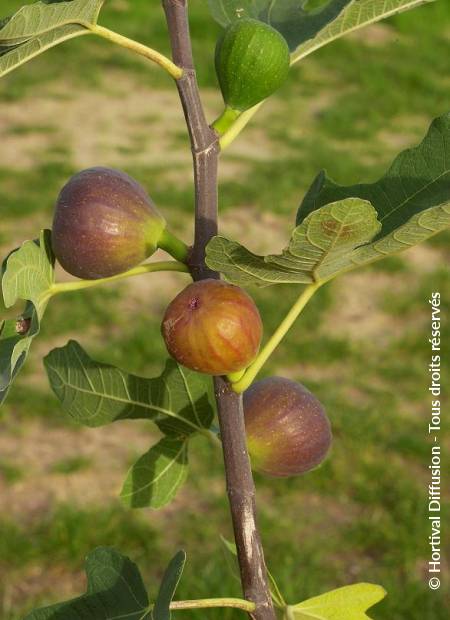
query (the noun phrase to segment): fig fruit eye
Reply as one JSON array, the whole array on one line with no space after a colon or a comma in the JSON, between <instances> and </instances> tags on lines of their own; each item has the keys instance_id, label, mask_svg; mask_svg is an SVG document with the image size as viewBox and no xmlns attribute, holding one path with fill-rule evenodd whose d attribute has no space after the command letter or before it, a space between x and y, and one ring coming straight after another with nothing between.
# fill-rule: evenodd
<instances>
[{"instance_id":1,"label":"fig fruit eye","mask_svg":"<svg viewBox=\"0 0 450 620\"><path fill-rule=\"evenodd\" d=\"M216 280L210 279L190 284L171 302L166 311L162 323L162 334L169 353L181 364L193 370L212 375L224 375L244 369L252 362L258 352L262 336L262 324L258 309L249 295L239 287Z\"/></svg>"},{"instance_id":2,"label":"fig fruit eye","mask_svg":"<svg viewBox=\"0 0 450 620\"><path fill-rule=\"evenodd\" d=\"M302 474L318 466L325 458L330 447L332 439L330 423L320 402L302 385L282 377L271 377L255 383L243 394L243 402L248 448L254 468L262 473L275 477L287 477Z\"/></svg>"},{"instance_id":3,"label":"fig fruit eye","mask_svg":"<svg viewBox=\"0 0 450 620\"><path fill-rule=\"evenodd\" d=\"M56 257L64 269L72 275L85 279L96 279L112 276L126 271L138 265L154 253L165 230L166 223L141 185L126 173L108 168L97 167L84 170L74 175L62 189L56 203L52 234L52 246Z\"/></svg>"},{"instance_id":4,"label":"fig fruit eye","mask_svg":"<svg viewBox=\"0 0 450 620\"><path fill-rule=\"evenodd\" d=\"M252 107L272 94L283 84L287 77L290 64L290 55L288 45L283 36L275 29L261 21L249 18L242 18L230 24L218 42L216 48L215 61L216 71L226 106L236 111L242 112Z\"/></svg>"}]
</instances>

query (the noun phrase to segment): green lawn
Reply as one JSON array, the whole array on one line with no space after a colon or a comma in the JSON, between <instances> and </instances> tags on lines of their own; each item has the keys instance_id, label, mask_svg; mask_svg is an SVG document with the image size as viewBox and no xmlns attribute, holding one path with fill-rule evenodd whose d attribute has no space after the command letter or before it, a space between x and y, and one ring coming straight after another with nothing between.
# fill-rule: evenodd
<instances>
[{"instance_id":1,"label":"green lawn","mask_svg":"<svg viewBox=\"0 0 450 620\"><path fill-rule=\"evenodd\" d=\"M371 614L375 620L446 620L450 614L445 588L432 593L427 586L428 539L427 500L429 451L428 434L429 294L439 288L446 318L444 343L449 341L450 291L450 234L441 234L425 246L346 276L321 290L263 372L281 374L303 382L324 402L334 429L333 453L321 468L302 478L278 481L256 476L260 525L269 566L290 603L345 584L365 581L383 584L389 595ZM97 545L113 545L137 561L153 594L166 562L179 547L187 550L188 562L178 597L240 596L239 583L228 568L219 535L231 536L220 454L200 438L194 441L190 479L173 503L160 513L122 509L117 497L127 466L155 440L154 429L131 422L118 422L112 429L84 430L67 421L47 385L41 357L74 336L95 357L143 375L159 374L165 354L159 330L161 315L169 301L187 280L184 274L172 274L168 279L152 274L126 284L64 296L51 303L39 339L0 416L0 619L18 620L32 608L81 593L83 557ZM329 45L294 68L288 82L223 157L220 196L223 230L256 250L278 251L287 240L299 202L318 171L323 168L340 184L375 180L399 151L420 141L432 119L449 109L450 5L440 0ZM3 257L21 241L36 236L40 228L51 225L52 208L59 189L73 172L94 164L121 167L144 183L165 216L187 241L191 239L193 198L188 144L174 86L158 69L103 41L82 37L49 52L0 81L0 243ZM165 24L159 2L109 0L100 23L168 52ZM211 120L221 111L213 64L213 48L219 29L209 17L205 0L192 0L192 31L200 81ZM282 286L253 293L265 320L265 335L270 334L299 292ZM185 618L238 619L240 612L183 612ZM12 0L0 9L0 17L24 3ZM446 448L450 448L448 416L443 418ZM442 372L449 377L448 354Z\"/></svg>"}]
</instances>

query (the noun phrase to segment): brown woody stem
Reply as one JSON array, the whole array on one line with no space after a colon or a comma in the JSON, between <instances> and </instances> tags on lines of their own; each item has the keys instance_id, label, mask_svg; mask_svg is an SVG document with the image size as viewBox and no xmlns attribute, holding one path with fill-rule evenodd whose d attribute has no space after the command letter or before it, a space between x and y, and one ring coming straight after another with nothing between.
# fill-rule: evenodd
<instances>
[{"instance_id":1,"label":"brown woody stem","mask_svg":"<svg viewBox=\"0 0 450 620\"><path fill-rule=\"evenodd\" d=\"M215 388L224 458L227 487L244 595L246 599L255 603L255 610L249 613L254 620L276 620L270 594L262 546L256 523L255 491L247 449L241 396L235 393L225 378L215 378ZM218 274L208 269L205 263L205 248L210 239L218 233L218 192L217 177L219 153L220 149L217 134L208 126L200 97L193 61L187 10L187 0L163 0L172 48L173 60L183 71L182 77L176 81L190 136L193 158L196 202L195 223L195 239L189 262L190 269L195 280L218 278Z\"/></svg>"}]
</instances>

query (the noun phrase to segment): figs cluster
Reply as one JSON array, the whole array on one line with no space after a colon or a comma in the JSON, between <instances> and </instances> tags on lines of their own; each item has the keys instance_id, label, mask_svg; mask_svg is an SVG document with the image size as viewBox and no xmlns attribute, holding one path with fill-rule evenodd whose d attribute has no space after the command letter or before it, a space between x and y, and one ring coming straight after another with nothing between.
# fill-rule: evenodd
<instances>
[{"instance_id":1,"label":"figs cluster","mask_svg":"<svg viewBox=\"0 0 450 620\"><path fill-rule=\"evenodd\" d=\"M272 94L283 84L287 77L290 65L290 55L288 45L284 37L276 30L267 24L255 19L247 18L242 18L235 21L227 28L217 44L215 58L216 71L223 96L226 106L236 111L242 112L252 107Z\"/></svg>"},{"instance_id":2,"label":"figs cluster","mask_svg":"<svg viewBox=\"0 0 450 620\"><path fill-rule=\"evenodd\" d=\"M52 245L56 257L64 269L69 273L82 279L97 279L116 275L136 266L153 254L158 247L163 247L167 238L166 223L143 187L126 173L109 168L95 167L80 172L74 175L62 189L56 203L52 233Z\"/></svg>"},{"instance_id":3,"label":"figs cluster","mask_svg":"<svg viewBox=\"0 0 450 620\"><path fill-rule=\"evenodd\" d=\"M209 279L193 283L188 286L171 302L166 311L162 323L162 334L169 353L181 364L193 370L212 375L225 375L245 369L257 355L262 337L262 324L258 309L249 295L239 287L217 280Z\"/></svg>"},{"instance_id":4,"label":"figs cluster","mask_svg":"<svg viewBox=\"0 0 450 620\"><path fill-rule=\"evenodd\" d=\"M61 264L70 274L86 279L104 278L124 272L144 261L160 246L173 254L187 249L185 245L167 232L165 221L142 186L124 172L100 167L83 170L72 177L61 191L56 204L52 235L53 251ZM260 314L252 298L240 287L216 279L208 279L190 284L176 296L166 309L161 326L162 334L169 354L187 368L209 375L240 375L255 359L259 351L263 330ZM254 383L242 396L248 447L254 469L271 476L284 477L301 474L318 466L326 456L332 439L329 421L319 401L303 386L287 379L274 377ZM240 20L238 32L249 32L256 26L249 20ZM242 89L228 91L244 95L247 88L242 85ZM234 106L239 101L233 96L231 100ZM223 44L226 52L228 43L225 37ZM253 42L248 40L251 56ZM235 33L235 24L231 29L231 34Z\"/></svg>"},{"instance_id":5,"label":"figs cluster","mask_svg":"<svg viewBox=\"0 0 450 620\"><path fill-rule=\"evenodd\" d=\"M255 383L244 393L243 400L244 413L248 447L254 469L272 477L287 477L302 474L315 468L325 459L331 444L332 438L330 423L321 404L313 394L300 384L282 377L271 377Z\"/></svg>"}]
</instances>

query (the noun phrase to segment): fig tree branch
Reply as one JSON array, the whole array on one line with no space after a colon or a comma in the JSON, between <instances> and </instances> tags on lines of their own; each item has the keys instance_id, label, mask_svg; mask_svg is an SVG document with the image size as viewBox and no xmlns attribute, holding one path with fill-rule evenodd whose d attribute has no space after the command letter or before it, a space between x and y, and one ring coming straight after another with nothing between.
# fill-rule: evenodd
<instances>
[{"instance_id":1,"label":"fig tree branch","mask_svg":"<svg viewBox=\"0 0 450 620\"><path fill-rule=\"evenodd\" d=\"M255 604L255 610L249 613L254 620L276 620L269 589L263 551L256 523L255 492L248 453L246 446L245 429L241 397L232 390L230 384L223 378L216 378L215 389L224 458L227 486L243 590L245 598ZM193 60L187 11L187 0L163 0L168 26L174 61L184 72L177 84L190 136L194 167L196 204L195 217L195 241L189 262L194 279L199 280L210 277L219 278L218 274L209 270L205 264L205 248L210 239L218 233L218 199L217 176L219 152L218 136L209 126L206 120L197 83Z\"/></svg>"},{"instance_id":2,"label":"fig tree branch","mask_svg":"<svg viewBox=\"0 0 450 620\"><path fill-rule=\"evenodd\" d=\"M177 85L189 132L193 157L195 188L196 214L195 239L189 262L194 279L198 280L207 277L218 278L217 274L207 268L204 261L206 246L210 239L217 234L217 174L219 147L217 135L209 126L206 119L201 101L193 62L192 51L187 19L187 6L185 1L175 1L163 0L163 5L167 16L169 32L173 53L173 61L183 69L183 76L177 81Z\"/></svg>"}]
</instances>

